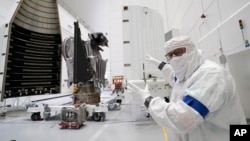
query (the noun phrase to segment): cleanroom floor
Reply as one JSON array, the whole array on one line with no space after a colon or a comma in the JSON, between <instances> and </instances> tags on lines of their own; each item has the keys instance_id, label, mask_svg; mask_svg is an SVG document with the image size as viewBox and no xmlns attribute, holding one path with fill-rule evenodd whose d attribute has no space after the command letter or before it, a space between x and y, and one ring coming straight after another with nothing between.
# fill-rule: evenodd
<instances>
[{"instance_id":1,"label":"cleanroom floor","mask_svg":"<svg viewBox=\"0 0 250 141\"><path fill-rule=\"evenodd\" d=\"M30 113L28 113L24 110L13 111L6 113L5 117L0 117L0 135L1 141L153 141L151 140L160 141L166 141L167 137L166 130L162 128L153 121L151 117L146 117L146 112L141 110L140 105L132 104L125 98L122 103L120 110L107 111L106 116L106 120L99 122L93 121L89 121L85 122L84 126L79 129L61 129L59 125L60 121L60 116L51 117L51 119L47 121L44 120L40 121L32 121L30 118ZM102 94L105 99L110 95L110 92L105 92L107 93Z\"/></svg>"}]
</instances>

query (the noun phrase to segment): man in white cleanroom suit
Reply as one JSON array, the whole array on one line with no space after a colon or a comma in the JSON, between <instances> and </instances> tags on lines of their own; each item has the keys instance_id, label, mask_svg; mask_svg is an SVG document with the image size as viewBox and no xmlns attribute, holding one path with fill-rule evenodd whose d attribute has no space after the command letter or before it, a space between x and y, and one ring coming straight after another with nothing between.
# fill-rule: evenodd
<instances>
[{"instance_id":1,"label":"man in white cleanroom suit","mask_svg":"<svg viewBox=\"0 0 250 141\"><path fill-rule=\"evenodd\" d=\"M170 99L170 102L165 102L165 100L159 97L151 97L149 91L146 86L145 89L141 89L134 84L130 82L127 88L128 93L132 94L141 98L142 99L150 114L153 118L160 126L165 127L168 133L169 141L229 141L229 131L230 125L237 124L246 124L246 120L243 111L236 88L234 80L229 72L217 64L208 60L204 60L200 50L196 49L189 37L181 36L172 39L165 43L164 46L166 53L166 57L169 63L160 62L149 55L146 56L146 59L157 66L163 73L166 79L172 87L172 91Z\"/></svg>"}]
</instances>

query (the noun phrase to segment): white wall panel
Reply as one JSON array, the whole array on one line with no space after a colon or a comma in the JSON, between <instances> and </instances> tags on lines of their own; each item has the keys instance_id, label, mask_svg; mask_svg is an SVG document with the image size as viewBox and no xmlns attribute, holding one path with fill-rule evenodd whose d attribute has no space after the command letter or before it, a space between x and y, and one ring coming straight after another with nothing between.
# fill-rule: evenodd
<instances>
[{"instance_id":1,"label":"white wall panel","mask_svg":"<svg viewBox=\"0 0 250 141\"><path fill-rule=\"evenodd\" d=\"M203 11L205 11L210 8L211 4L219 0L200 0L202 4Z\"/></svg>"},{"instance_id":2,"label":"white wall panel","mask_svg":"<svg viewBox=\"0 0 250 141\"><path fill-rule=\"evenodd\" d=\"M0 55L1 53L0 60L0 73L1 71L0 80L0 90L2 90L3 83L5 78L2 76L4 76L3 72L4 73L6 68L5 66L6 60L8 55L6 53L8 45L9 29L10 28L9 23L15 11L19 4L18 0L14 0L6 1L1 0L0 3L1 3L0 10L1 8L0 13L1 13L0 15L1 19L0 24ZM0 100L2 96L2 93L0 93ZM8 24L6 27L5 24ZM4 37L5 36L7 37Z\"/></svg>"},{"instance_id":3,"label":"white wall panel","mask_svg":"<svg viewBox=\"0 0 250 141\"><path fill-rule=\"evenodd\" d=\"M178 22L179 27L178 27L183 35L188 35L192 33L195 27L200 25L203 21L200 17L202 14L201 2L199 1L190 1L190 2L186 4L190 5L186 8L188 9L182 9L182 11L186 11L182 14L184 15L181 15L182 19L180 22ZM173 15L177 17L179 16L177 15ZM174 26L177 23L173 23Z\"/></svg>"},{"instance_id":4,"label":"white wall panel","mask_svg":"<svg viewBox=\"0 0 250 141\"><path fill-rule=\"evenodd\" d=\"M19 4L19 1L21 0L1 0L0 3L1 3L0 10L0 17L3 19L0 21L0 25L7 23L9 23L16 9Z\"/></svg>"},{"instance_id":5,"label":"white wall panel","mask_svg":"<svg viewBox=\"0 0 250 141\"><path fill-rule=\"evenodd\" d=\"M205 57L206 58L212 61L219 63L219 56L221 55L220 50L220 41L218 39L219 37L218 32L214 32L211 34L206 38L200 42L199 43L199 48L202 50Z\"/></svg>"},{"instance_id":6,"label":"white wall panel","mask_svg":"<svg viewBox=\"0 0 250 141\"><path fill-rule=\"evenodd\" d=\"M196 46L199 47L197 44L198 44L198 41L200 37L200 30L199 26L195 26L192 30L193 31L188 34L183 34L186 35L190 36L191 39Z\"/></svg>"},{"instance_id":7,"label":"white wall panel","mask_svg":"<svg viewBox=\"0 0 250 141\"><path fill-rule=\"evenodd\" d=\"M250 23L250 19L248 15L249 15L250 11L250 5L249 3L246 7L234 15L230 18L224 23L220 26L221 36L222 43L225 53L230 54L236 53L238 52L246 49L245 47L243 38L242 33L239 26L239 22L237 22L241 19L243 22L244 27L243 31L245 39L246 39L250 40L250 27L249 29Z\"/></svg>"},{"instance_id":8,"label":"white wall panel","mask_svg":"<svg viewBox=\"0 0 250 141\"><path fill-rule=\"evenodd\" d=\"M222 19L223 20L227 19L229 17L235 13L235 11L236 11L245 5L250 2L249 0L218 0L219 5L220 9L220 11Z\"/></svg>"},{"instance_id":9,"label":"white wall panel","mask_svg":"<svg viewBox=\"0 0 250 141\"><path fill-rule=\"evenodd\" d=\"M129 39L129 32L125 32L128 31L129 31L129 22L123 22L123 32L124 30L123 35L123 41L128 41ZM128 19L127 17L126 19ZM125 43L125 45L126 45L126 44Z\"/></svg>"},{"instance_id":10,"label":"white wall panel","mask_svg":"<svg viewBox=\"0 0 250 141\"><path fill-rule=\"evenodd\" d=\"M212 2L209 8L209 9L206 10L204 14L205 14L206 18L204 18L204 22L200 24L200 36L202 37L218 26L218 25L220 22L218 7L216 2Z\"/></svg>"},{"instance_id":11,"label":"white wall panel","mask_svg":"<svg viewBox=\"0 0 250 141\"><path fill-rule=\"evenodd\" d=\"M249 84L250 76L249 74L250 70L250 60L249 62L250 56L250 47L246 48L244 42L242 35L242 33L239 26L238 20L242 18L244 27L243 31L245 38L249 40L250 38L249 34L250 32L250 27L249 29L250 23L249 15L250 11L250 6L248 3L248 5L233 15L223 23L220 27L222 43L223 47L225 50L225 52L228 56L228 64L229 68L233 75L236 80L237 85L239 92L242 104L247 118L250 118L250 106L249 101L250 97L249 92L250 88Z\"/></svg>"},{"instance_id":12,"label":"white wall panel","mask_svg":"<svg viewBox=\"0 0 250 141\"><path fill-rule=\"evenodd\" d=\"M64 39L66 37L70 36L74 36L74 22L75 22L78 20L68 12L62 7L59 4L58 9L59 7L60 22L62 33L62 39ZM83 40L87 40L89 39L88 37L88 33L90 33L90 31L84 27L80 22L79 25L79 26L81 30L81 35Z\"/></svg>"},{"instance_id":13,"label":"white wall panel","mask_svg":"<svg viewBox=\"0 0 250 141\"><path fill-rule=\"evenodd\" d=\"M109 23L109 2L112 0L90 0L92 1L86 0L63 0L63 2L68 6L66 7L70 7L72 9L67 9L68 11L78 15L79 17L79 19L83 20L86 25L87 26L88 26L92 33L93 32L103 32L105 33L109 31L109 30L110 29L106 28Z\"/></svg>"},{"instance_id":14,"label":"white wall panel","mask_svg":"<svg viewBox=\"0 0 250 141\"><path fill-rule=\"evenodd\" d=\"M129 6L133 5L134 6L138 6L147 7L158 12L159 13L164 17L168 17L165 15L167 14L166 9L167 11L166 4L166 0L123 0L123 5L125 6ZM166 33L169 29L167 24L165 24L164 26L164 30ZM167 23L168 18L164 18L164 23ZM181 0L177 0L180 2L181 2Z\"/></svg>"},{"instance_id":15,"label":"white wall panel","mask_svg":"<svg viewBox=\"0 0 250 141\"><path fill-rule=\"evenodd\" d=\"M128 17L129 22L124 24L124 35L128 34L129 41L128 45L124 46L124 59L124 63L132 65L125 68L126 79L133 80L143 79L143 62L145 66L146 76L150 73L159 77L160 75L158 71L157 72L157 67L150 64L144 60L145 52L149 53L156 58L160 60L165 60L164 55L163 46L164 42L163 23L161 15L155 11L151 9L143 7L137 6L128 6L128 10L123 12L129 12L129 19Z\"/></svg>"},{"instance_id":16,"label":"white wall panel","mask_svg":"<svg viewBox=\"0 0 250 141\"><path fill-rule=\"evenodd\" d=\"M174 1L169 1L167 4L167 8L166 6L167 12L167 16L169 24L169 27L172 27L169 29L176 28L178 29L176 25L180 23L176 23L175 19L176 15L175 13L180 10L181 1L180 0L176 0ZM181 16L177 16L179 17L183 17L183 15L179 15ZM186 4L187 4L186 0L185 2L182 2Z\"/></svg>"},{"instance_id":17,"label":"white wall panel","mask_svg":"<svg viewBox=\"0 0 250 141\"><path fill-rule=\"evenodd\" d=\"M3 23L8 23L10 19L11 18L16 6L18 5L18 0L0 0L0 25L5 24Z\"/></svg>"},{"instance_id":18,"label":"white wall panel","mask_svg":"<svg viewBox=\"0 0 250 141\"><path fill-rule=\"evenodd\" d=\"M122 75L124 74L123 63L123 45L122 26L123 28L122 22L123 18L122 17L123 14L122 13L123 8L122 5L122 0L109 0L109 8L110 6L109 13L109 35L110 53L109 55L110 59L109 66L107 66L107 71L106 71L109 82L112 82L112 77L116 75ZM114 86L112 85L111 87L113 88Z\"/></svg>"},{"instance_id":19,"label":"white wall panel","mask_svg":"<svg viewBox=\"0 0 250 141\"><path fill-rule=\"evenodd\" d=\"M228 56L228 62L229 68L233 76L234 76L240 97L241 102L243 106L243 108L247 118L249 119L250 117L250 105L249 103L250 97L249 93L250 89L250 82L249 84L250 78L250 74L249 76L250 68L250 50L248 49L245 51L244 51L231 55Z\"/></svg>"},{"instance_id":20,"label":"white wall panel","mask_svg":"<svg viewBox=\"0 0 250 141\"><path fill-rule=\"evenodd\" d=\"M3 86L4 78L4 74L3 74L5 70L6 66L5 68L5 63L7 58L5 57L7 57L6 53L7 41L7 37L4 38L5 35L8 35L8 32L9 28L7 27L4 26L6 25L1 25L0 28L0 53L1 54L0 59L0 73L1 71L0 78L0 90L2 90ZM0 100L2 96L2 95L1 91L0 94ZM3 55L4 54L6 55Z\"/></svg>"},{"instance_id":21,"label":"white wall panel","mask_svg":"<svg viewBox=\"0 0 250 141\"><path fill-rule=\"evenodd\" d=\"M189 18L190 21L196 21L197 17L192 14L198 13L198 9L189 9L195 4L197 4L197 1L188 1L182 2L184 1L180 0L176 2L177 7L175 11L170 20L170 23L173 22L172 24L173 27L178 29L184 25L185 23L182 22L184 18ZM171 7L172 7L170 4L168 8ZM175 16L177 15L183 15L181 16ZM196 12L191 12L194 10ZM200 4L199 0L198 3ZM191 15L188 15L189 14Z\"/></svg>"}]
</instances>

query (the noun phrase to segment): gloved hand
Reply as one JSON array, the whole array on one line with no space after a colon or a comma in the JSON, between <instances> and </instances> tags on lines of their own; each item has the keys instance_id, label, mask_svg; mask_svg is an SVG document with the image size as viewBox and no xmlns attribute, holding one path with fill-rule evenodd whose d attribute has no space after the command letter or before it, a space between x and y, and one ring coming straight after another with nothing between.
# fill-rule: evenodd
<instances>
[{"instance_id":1,"label":"gloved hand","mask_svg":"<svg viewBox=\"0 0 250 141\"><path fill-rule=\"evenodd\" d=\"M147 83L144 89L139 88L137 85L136 85L130 82L129 81L127 88L127 92L131 94L133 97L133 98L137 98L139 103L142 104L143 104L146 98L150 96L150 93L148 89L148 85Z\"/></svg>"},{"instance_id":2,"label":"gloved hand","mask_svg":"<svg viewBox=\"0 0 250 141\"><path fill-rule=\"evenodd\" d=\"M146 60L157 67L158 67L161 62L161 61L158 60L152 57L151 56L149 53L146 53L145 57L145 61Z\"/></svg>"}]
</instances>

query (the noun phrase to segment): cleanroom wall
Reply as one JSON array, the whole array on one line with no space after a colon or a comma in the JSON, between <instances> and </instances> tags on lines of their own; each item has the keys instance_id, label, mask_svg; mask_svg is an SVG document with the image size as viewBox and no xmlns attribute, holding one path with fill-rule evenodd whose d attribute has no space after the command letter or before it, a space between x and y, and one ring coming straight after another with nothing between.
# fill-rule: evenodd
<instances>
[{"instance_id":1,"label":"cleanroom wall","mask_svg":"<svg viewBox=\"0 0 250 141\"><path fill-rule=\"evenodd\" d=\"M161 72L154 66L146 61L145 62L144 56L148 53L160 60L164 60L164 52L163 48L164 40L163 23L162 16L156 11L149 8L138 6L125 6L123 13L123 42L124 46L123 50L124 62L124 74L127 80L138 80L147 79L149 74L158 78L162 78Z\"/></svg>"},{"instance_id":2,"label":"cleanroom wall","mask_svg":"<svg viewBox=\"0 0 250 141\"><path fill-rule=\"evenodd\" d=\"M248 48L248 50L233 54L228 56L228 65L230 69L231 72L234 76L239 93L241 97L241 101L243 105L244 110L247 118L249 119L250 115L249 101L250 99L249 93L250 89L250 83L249 85L250 77L250 67L249 63L250 57L250 51Z\"/></svg>"},{"instance_id":3,"label":"cleanroom wall","mask_svg":"<svg viewBox=\"0 0 250 141\"><path fill-rule=\"evenodd\" d=\"M209 59L218 63L220 63L219 57L223 54L228 58L226 63L221 65L228 69L232 73L236 80L240 95L242 104L247 118L250 118L250 106L248 100L250 99L250 95L248 93L250 85L249 81L250 67L249 57L250 55L249 49L246 40L250 40L249 30L250 20L248 17L250 10L250 1L248 0L234 1L236 0L192 0L188 1L174 0L166 0L167 14L169 29L174 28L179 29L182 35L189 35L196 45L199 48L204 51L204 56ZM243 24L243 29L240 29L239 20L242 20Z\"/></svg>"},{"instance_id":4,"label":"cleanroom wall","mask_svg":"<svg viewBox=\"0 0 250 141\"><path fill-rule=\"evenodd\" d=\"M250 54L247 42L250 38L249 30L250 20L248 17L250 10L250 0L242 0L238 1L234 0L184 0L159 0L155 1L145 0L124 0L124 5L139 5L154 9L162 15L164 23L164 32L166 33L173 29L178 29L181 35L189 35L197 47L203 50L204 56L208 59L220 63L219 57L223 54L226 56L227 62L222 65L231 71L236 80L239 89L243 107L245 111L247 118L250 118L250 106L248 101L250 97L248 93L249 84L250 65L249 58ZM242 20L243 24L243 29L240 29L239 20Z\"/></svg>"}]
</instances>

